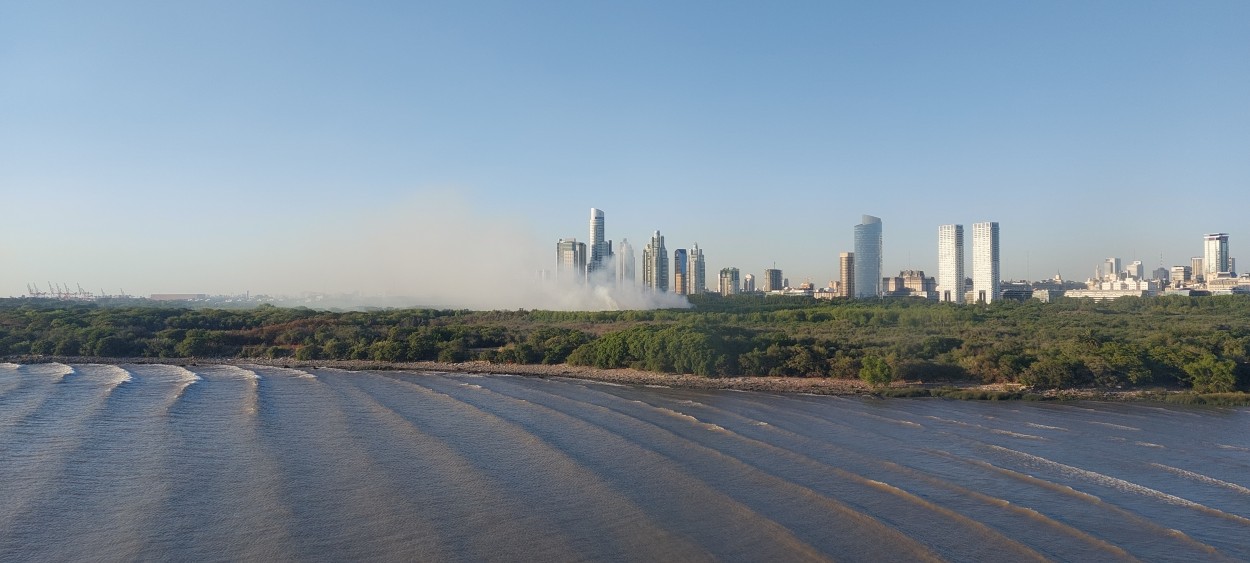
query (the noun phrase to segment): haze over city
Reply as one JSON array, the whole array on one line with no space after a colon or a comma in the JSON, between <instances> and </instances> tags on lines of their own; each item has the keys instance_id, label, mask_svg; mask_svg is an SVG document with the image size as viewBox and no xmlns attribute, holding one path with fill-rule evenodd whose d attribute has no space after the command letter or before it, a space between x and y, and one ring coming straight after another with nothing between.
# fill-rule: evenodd
<instances>
[{"instance_id":1,"label":"haze over city","mask_svg":"<svg viewBox=\"0 0 1250 563\"><path fill-rule=\"evenodd\" d=\"M853 248L852 228L865 213L882 218L884 275L909 267L936 274L938 225L1000 223L1003 278L1086 278L1109 255L1167 268L1201 255L1203 233L1230 233L1231 256L1250 260L1246 210L1250 202L1249 5L1242 3L851 4L729 5L721 3L535 6L514 3L394 4L367 12L345 5L218 3L203 6L40 2L0 6L0 192L8 212L0 227L0 295L23 295L27 283L80 283L91 291L237 293L319 292L412 297L429 303L489 307L545 306L555 295L515 290L517 281L554 267L554 244L562 237L586 237L586 209L605 210L607 239L629 238L637 253L657 229L673 248L702 247L709 274L729 265L757 275L776 264L792 282L823 284L838 277L838 253Z\"/></svg>"}]
</instances>

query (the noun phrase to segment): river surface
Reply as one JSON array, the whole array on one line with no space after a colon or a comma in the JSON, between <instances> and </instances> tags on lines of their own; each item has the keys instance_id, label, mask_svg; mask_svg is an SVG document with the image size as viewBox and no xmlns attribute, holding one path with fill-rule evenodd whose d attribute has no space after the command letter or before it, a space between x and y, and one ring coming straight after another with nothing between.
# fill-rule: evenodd
<instances>
[{"instance_id":1,"label":"river surface","mask_svg":"<svg viewBox=\"0 0 1250 563\"><path fill-rule=\"evenodd\" d=\"M0 561L228 560L411 561L721 560L1250 561L1250 409L1095 403L966 402L934 399L872 399L624 386L566 379L226 366L0 364Z\"/></svg>"}]
</instances>

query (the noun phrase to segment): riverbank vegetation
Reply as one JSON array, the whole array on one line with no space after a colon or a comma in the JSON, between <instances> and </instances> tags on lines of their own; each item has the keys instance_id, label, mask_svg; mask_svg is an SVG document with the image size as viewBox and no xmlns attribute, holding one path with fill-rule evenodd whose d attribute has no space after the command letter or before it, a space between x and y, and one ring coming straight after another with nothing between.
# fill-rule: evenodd
<instances>
[{"instance_id":1,"label":"riverbank vegetation","mask_svg":"<svg viewBox=\"0 0 1250 563\"><path fill-rule=\"evenodd\" d=\"M746 375L859 378L881 387L893 381L1017 383L1034 388L1188 388L1200 393L1226 393L1250 387L1250 296L1125 298L1103 303L1080 300L964 306L909 300L865 301L819 301L808 298L706 295L693 297L694 309L590 312L399 309L342 312L263 306L245 310L198 309L161 306L114 306L29 299L0 300L0 356L36 355L175 358L273 358L459 362L476 359L505 364L569 364L605 368L626 368L714 377Z\"/></svg>"}]
</instances>

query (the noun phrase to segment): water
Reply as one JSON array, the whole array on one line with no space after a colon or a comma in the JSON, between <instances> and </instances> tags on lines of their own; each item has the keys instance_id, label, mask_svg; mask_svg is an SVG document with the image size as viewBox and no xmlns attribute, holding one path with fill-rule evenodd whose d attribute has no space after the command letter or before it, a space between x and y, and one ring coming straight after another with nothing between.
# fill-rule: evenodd
<instances>
[{"instance_id":1,"label":"water","mask_svg":"<svg viewBox=\"0 0 1250 563\"><path fill-rule=\"evenodd\" d=\"M563 379L220 366L0 364L0 561L55 560L683 560L1250 560L1250 409L1175 407L1146 404L979 402L868 399L632 387Z\"/></svg>"}]
</instances>

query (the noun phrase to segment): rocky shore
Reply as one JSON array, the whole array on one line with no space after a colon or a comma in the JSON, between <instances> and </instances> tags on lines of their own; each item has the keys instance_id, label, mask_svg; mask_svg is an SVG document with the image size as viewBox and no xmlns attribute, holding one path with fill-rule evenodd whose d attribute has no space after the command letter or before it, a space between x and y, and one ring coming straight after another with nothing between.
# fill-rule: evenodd
<instances>
[{"instance_id":1,"label":"rocky shore","mask_svg":"<svg viewBox=\"0 0 1250 563\"><path fill-rule=\"evenodd\" d=\"M535 377L564 377L629 385L654 386L694 389L713 389L848 396L868 396L884 394L861 381L845 379L750 376L715 378L691 375L680 375L629 369L603 369L565 364L550 365L532 364L495 364L483 361L456 363L428 362L385 362L365 360L320 360L302 361L289 358L156 358L140 357L128 358L37 356L7 356L4 361L27 364L56 362L65 363L212 365L217 364L244 366L251 365L294 368L330 368L354 371L368 370L489 374L505 374ZM962 390L996 393L1029 393L1030 397L1043 400L1079 400L1124 401L1157 400L1166 395L1187 393L1179 390L1068 389L1030 392L1022 386L1010 384L936 383L897 381L889 389L931 389L956 387Z\"/></svg>"}]
</instances>

